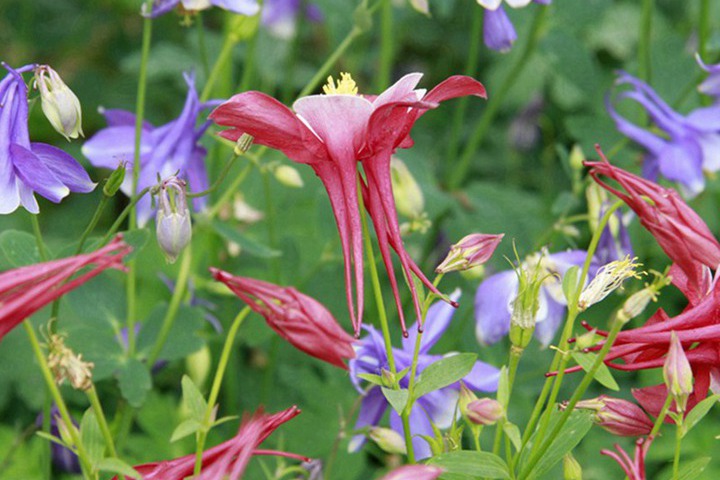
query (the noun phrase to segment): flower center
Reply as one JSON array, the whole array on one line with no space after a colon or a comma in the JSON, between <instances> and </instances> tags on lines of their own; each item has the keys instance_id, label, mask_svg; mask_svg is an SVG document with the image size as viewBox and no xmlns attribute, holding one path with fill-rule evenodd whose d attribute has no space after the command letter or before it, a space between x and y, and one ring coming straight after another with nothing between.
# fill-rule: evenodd
<instances>
[{"instance_id":1,"label":"flower center","mask_svg":"<svg viewBox=\"0 0 720 480\"><path fill-rule=\"evenodd\" d=\"M328 76L328 83L323 88L323 92L327 95L334 94L357 95L358 91L357 85L349 73L340 73L340 80L336 83L332 76Z\"/></svg>"}]
</instances>

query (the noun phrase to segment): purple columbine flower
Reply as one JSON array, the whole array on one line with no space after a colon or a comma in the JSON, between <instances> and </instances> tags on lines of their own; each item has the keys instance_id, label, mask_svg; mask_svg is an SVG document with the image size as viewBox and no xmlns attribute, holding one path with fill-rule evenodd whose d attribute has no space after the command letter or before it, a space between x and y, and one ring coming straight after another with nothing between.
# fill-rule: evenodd
<instances>
[{"instance_id":1,"label":"purple columbine flower","mask_svg":"<svg viewBox=\"0 0 720 480\"><path fill-rule=\"evenodd\" d=\"M720 64L708 65L703 62L699 55L696 55L696 59L702 69L706 71L708 74L707 78L698 86L698 91L704 94L715 97L716 101L720 100Z\"/></svg>"},{"instance_id":2,"label":"purple columbine flower","mask_svg":"<svg viewBox=\"0 0 720 480\"><path fill-rule=\"evenodd\" d=\"M361 380L358 374L365 373L381 375L383 370L389 370L387 356L382 335L373 326L363 326L368 333L355 348L357 357L349 362L351 379L358 391L364 395L355 427L356 429L379 424L389 406L380 388L376 385L366 391L361 386ZM453 420L461 386L457 383L430 393L417 400L410 415L415 456L419 459L429 457L431 452L427 442L416 435L434 436L431 421L439 428L448 428ZM437 302L431 306L428 312L419 352L417 374L421 374L424 368L443 357L428 352L446 330L456 309L444 302ZM462 380L469 389L487 392L496 391L500 371L493 366L477 361L472 371ZM411 366L418 328L409 328L409 337L402 340L402 348L392 348L397 371ZM398 414L391 408L390 423L392 429L403 435L402 423ZM365 435L357 435L350 441L350 451L357 451L365 442ZM400 381L400 387L408 388L409 374ZM459 299L460 293L457 291L450 296L454 302Z\"/></svg>"},{"instance_id":3,"label":"purple columbine flower","mask_svg":"<svg viewBox=\"0 0 720 480\"><path fill-rule=\"evenodd\" d=\"M202 10L215 6L238 14L250 16L254 15L259 11L260 7L257 0L155 0L152 5L152 9L148 12L147 4L143 4L141 14L146 17L154 18L164 14L174 9L180 5L183 10L191 12Z\"/></svg>"},{"instance_id":4,"label":"purple columbine flower","mask_svg":"<svg viewBox=\"0 0 720 480\"><path fill-rule=\"evenodd\" d=\"M157 175L166 178L179 172L178 177L187 181L191 190L196 192L206 190L208 186L207 174L204 163L204 158L207 152L198 142L211 123L206 121L196 128L197 119L202 109L215 107L220 101L200 102L194 84L194 74L185 74L188 92L184 107L179 117L163 126L155 127L146 121L143 125L142 140L140 148L140 171L138 185L138 190L157 184ZM132 165L134 158L135 126L135 116L130 112L122 110L101 110L108 123L108 127L99 131L83 145L82 152L94 166L115 169L120 162L127 162L128 172L120 189L128 196L132 196ZM143 226L153 214L150 196L146 195L137 204L139 225ZM196 211L204 208L207 200L203 197L194 198L193 204Z\"/></svg>"},{"instance_id":5,"label":"purple columbine flower","mask_svg":"<svg viewBox=\"0 0 720 480\"><path fill-rule=\"evenodd\" d=\"M665 135L659 136L632 123L618 114L609 98L606 102L607 109L614 121L618 130L647 151L643 165L643 176L655 182L659 173L670 180L678 182L685 197L693 197L704 189L704 171L713 172L720 170L720 105L698 108L686 116L679 114L658 96L650 86L626 73L621 72L616 83L620 85L629 85L632 89L618 94L615 100L627 98L633 100L642 106L654 123Z\"/></svg>"},{"instance_id":6,"label":"purple columbine flower","mask_svg":"<svg viewBox=\"0 0 720 480\"><path fill-rule=\"evenodd\" d=\"M304 16L312 22L321 22L324 16L318 6L312 3L307 3L301 0L264 0L261 18L262 24L272 33L279 38L288 39L293 37L295 33L297 15L302 7Z\"/></svg>"},{"instance_id":7,"label":"purple columbine flower","mask_svg":"<svg viewBox=\"0 0 720 480\"><path fill-rule=\"evenodd\" d=\"M572 250L552 254L536 254L529 257L526 262L539 262L542 269L541 277L548 275L540 290L539 303L534 334L544 347L549 345L564 317L567 302L562 291L562 277L571 266L583 266L587 253L581 250ZM481 282L476 293L475 302L476 335L479 342L483 344L494 344L509 333L514 300L517 296L519 283L517 273L513 270L507 270L493 275Z\"/></svg>"},{"instance_id":8,"label":"purple columbine flower","mask_svg":"<svg viewBox=\"0 0 720 480\"><path fill-rule=\"evenodd\" d=\"M517 37L514 27L502 5L503 0L476 0L479 5L486 9L483 24L483 39L485 44L489 49L502 52L506 52L510 50ZM531 3L537 3L546 5L551 3L551 0L504 0L511 8L519 8L524 7Z\"/></svg>"},{"instance_id":9,"label":"purple columbine flower","mask_svg":"<svg viewBox=\"0 0 720 480\"><path fill-rule=\"evenodd\" d=\"M15 70L2 61L2 65L9 73L0 82L0 214L7 214L13 212L21 205L30 212L35 214L39 213L39 206L34 196L35 192L55 203L59 202L72 191L86 193L91 191L96 187L82 166L72 157L60 149L44 143L30 142L28 127L28 89L21 74L33 70L37 65L27 65Z\"/></svg>"}]
</instances>

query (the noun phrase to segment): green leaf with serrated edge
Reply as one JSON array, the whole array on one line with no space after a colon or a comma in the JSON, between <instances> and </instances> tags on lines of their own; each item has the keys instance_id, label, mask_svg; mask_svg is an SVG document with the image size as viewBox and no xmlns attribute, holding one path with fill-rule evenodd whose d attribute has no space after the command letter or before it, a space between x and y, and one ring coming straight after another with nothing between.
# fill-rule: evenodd
<instances>
[{"instance_id":1,"label":"green leaf with serrated edge","mask_svg":"<svg viewBox=\"0 0 720 480\"><path fill-rule=\"evenodd\" d=\"M474 478L509 479L510 477L507 465L501 458L488 452L466 451L457 451L435 456L428 460L426 464L440 466L449 474L468 475Z\"/></svg>"},{"instance_id":2,"label":"green leaf with serrated edge","mask_svg":"<svg viewBox=\"0 0 720 480\"><path fill-rule=\"evenodd\" d=\"M96 468L101 471L116 473L137 479L142 478L142 475L131 466L118 458L110 457L101 460L97 463Z\"/></svg>"},{"instance_id":3,"label":"green leaf with serrated edge","mask_svg":"<svg viewBox=\"0 0 720 480\"><path fill-rule=\"evenodd\" d=\"M547 472L562 460L563 456L575 448L590 430L593 424L593 416L592 412L582 411L574 411L561 429L551 445L536 464L533 470L528 473L527 480L538 479L542 479ZM535 437L535 433L528 443L534 448L528 448L524 449L520 459L520 471L523 471L525 465L529 459L530 455L537 447L534 443ZM552 414L547 431L552 431L555 425L559 420L563 412L555 411Z\"/></svg>"},{"instance_id":4,"label":"green leaf with serrated edge","mask_svg":"<svg viewBox=\"0 0 720 480\"><path fill-rule=\"evenodd\" d=\"M361 373L356 375L358 376L358 377L378 386L384 386L384 383L382 377L374 374Z\"/></svg>"},{"instance_id":5,"label":"green leaf with serrated edge","mask_svg":"<svg viewBox=\"0 0 720 480\"><path fill-rule=\"evenodd\" d=\"M433 363L424 369L415 385L413 394L416 399L426 394L457 382L467 375L472 369L476 361L477 355L472 353L463 353L459 354L447 356Z\"/></svg>"},{"instance_id":6,"label":"green leaf with serrated edge","mask_svg":"<svg viewBox=\"0 0 720 480\"><path fill-rule=\"evenodd\" d=\"M562 290L566 300L568 303L577 296L577 291L580 287L578 284L580 276L580 268L577 266L571 266L566 272L563 278L562 285Z\"/></svg>"},{"instance_id":7,"label":"green leaf with serrated edge","mask_svg":"<svg viewBox=\"0 0 720 480\"><path fill-rule=\"evenodd\" d=\"M240 233L237 229L222 222L216 221L210 223L215 232L228 241L238 244L242 250L254 256L261 258L273 258L281 256L282 252L271 248L251 239L247 236Z\"/></svg>"},{"instance_id":8,"label":"green leaf with serrated edge","mask_svg":"<svg viewBox=\"0 0 720 480\"><path fill-rule=\"evenodd\" d=\"M503 405L503 406L507 406L509 401L509 381L508 370L506 366L503 366L500 371L498 384L497 395L497 401Z\"/></svg>"},{"instance_id":9,"label":"green leaf with serrated edge","mask_svg":"<svg viewBox=\"0 0 720 480\"><path fill-rule=\"evenodd\" d=\"M619 386L606 365L602 363L595 374L594 379L607 388L615 391L619 391ZM572 355L575 360L582 368L587 373L592 367L598 355L592 353L572 352Z\"/></svg>"},{"instance_id":10,"label":"green leaf with serrated edge","mask_svg":"<svg viewBox=\"0 0 720 480\"><path fill-rule=\"evenodd\" d=\"M41 261L35 237L29 233L15 230L6 230L0 234L0 251L4 257L2 263L11 268L19 267L37 263Z\"/></svg>"},{"instance_id":11,"label":"green leaf with serrated edge","mask_svg":"<svg viewBox=\"0 0 720 480\"><path fill-rule=\"evenodd\" d=\"M105 443L95 414L92 408L88 408L83 416L80 425L80 436L82 444L88 455L91 464L95 465L104 457Z\"/></svg>"},{"instance_id":12,"label":"green leaf with serrated edge","mask_svg":"<svg viewBox=\"0 0 720 480\"><path fill-rule=\"evenodd\" d=\"M506 421L503 426L503 430L505 434L506 434L517 451L519 451L522 445L521 435L518 426L510 422Z\"/></svg>"},{"instance_id":13,"label":"green leaf with serrated edge","mask_svg":"<svg viewBox=\"0 0 720 480\"><path fill-rule=\"evenodd\" d=\"M203 422L207 408L207 402L202 394L189 376L184 375L181 382L183 395L183 402L190 412L192 418L201 423Z\"/></svg>"},{"instance_id":14,"label":"green leaf with serrated edge","mask_svg":"<svg viewBox=\"0 0 720 480\"><path fill-rule=\"evenodd\" d=\"M141 407L148 393L152 387L152 381L149 370L145 364L134 358L130 358L120 371L118 376L118 380L121 393L131 406L137 408Z\"/></svg>"},{"instance_id":15,"label":"green leaf with serrated edge","mask_svg":"<svg viewBox=\"0 0 720 480\"><path fill-rule=\"evenodd\" d=\"M716 403L720 399L720 395L716 394L717 395L711 395L700 402L688 413L683 422L683 437L698 423L703 419Z\"/></svg>"},{"instance_id":16,"label":"green leaf with serrated edge","mask_svg":"<svg viewBox=\"0 0 720 480\"><path fill-rule=\"evenodd\" d=\"M171 443L181 439L196 432L201 429L202 425L201 422L191 418L186 420L182 422L176 427L171 436L170 441Z\"/></svg>"},{"instance_id":17,"label":"green leaf with serrated edge","mask_svg":"<svg viewBox=\"0 0 720 480\"><path fill-rule=\"evenodd\" d=\"M395 390L384 387L381 387L382 392L385 397L393 408L398 414L401 414L405 407L407 403L409 394L407 389L403 389Z\"/></svg>"}]
</instances>

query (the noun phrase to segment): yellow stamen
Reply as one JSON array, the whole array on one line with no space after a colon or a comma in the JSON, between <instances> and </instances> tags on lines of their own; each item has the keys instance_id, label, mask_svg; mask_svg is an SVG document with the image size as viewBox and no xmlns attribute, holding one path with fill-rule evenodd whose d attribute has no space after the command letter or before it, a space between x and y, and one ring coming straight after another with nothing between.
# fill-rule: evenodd
<instances>
[{"instance_id":1,"label":"yellow stamen","mask_svg":"<svg viewBox=\"0 0 720 480\"><path fill-rule=\"evenodd\" d=\"M328 83L323 87L323 91L326 95L334 94L357 95L358 91L357 85L349 73L341 73L340 76L341 76L340 80L336 83L332 76L328 76Z\"/></svg>"}]
</instances>

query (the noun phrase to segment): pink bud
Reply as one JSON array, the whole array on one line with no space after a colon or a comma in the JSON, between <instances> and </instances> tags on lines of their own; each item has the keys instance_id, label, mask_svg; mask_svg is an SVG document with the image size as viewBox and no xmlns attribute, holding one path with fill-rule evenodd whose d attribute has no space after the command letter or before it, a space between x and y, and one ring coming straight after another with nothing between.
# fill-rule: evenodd
<instances>
[{"instance_id":1,"label":"pink bud","mask_svg":"<svg viewBox=\"0 0 720 480\"><path fill-rule=\"evenodd\" d=\"M577 403L575 408L591 410L595 412L595 422L600 426L612 434L620 436L641 436L649 434L653 427L653 423L645 412L639 406L629 401L602 395L594 399L584 400Z\"/></svg>"},{"instance_id":2,"label":"pink bud","mask_svg":"<svg viewBox=\"0 0 720 480\"><path fill-rule=\"evenodd\" d=\"M436 273L444 273L461 270L466 270L484 264L489 259L504 236L504 234L481 234L477 233L468 235L452 246L449 253L445 259L436 269Z\"/></svg>"},{"instance_id":3,"label":"pink bud","mask_svg":"<svg viewBox=\"0 0 720 480\"><path fill-rule=\"evenodd\" d=\"M494 424L505 415L503 405L494 399L486 398L481 398L468 403L466 410L466 415L469 421L475 424L485 426Z\"/></svg>"},{"instance_id":4,"label":"pink bud","mask_svg":"<svg viewBox=\"0 0 720 480\"><path fill-rule=\"evenodd\" d=\"M384 476L381 480L435 480L444 472L440 467L429 465L405 465L394 470Z\"/></svg>"},{"instance_id":5,"label":"pink bud","mask_svg":"<svg viewBox=\"0 0 720 480\"><path fill-rule=\"evenodd\" d=\"M679 410L685 411L687 404L687 399L693 390L693 376L691 367L686 355L676 333L672 331L669 351L664 364L663 373L664 380L670 394L674 396Z\"/></svg>"}]
</instances>

